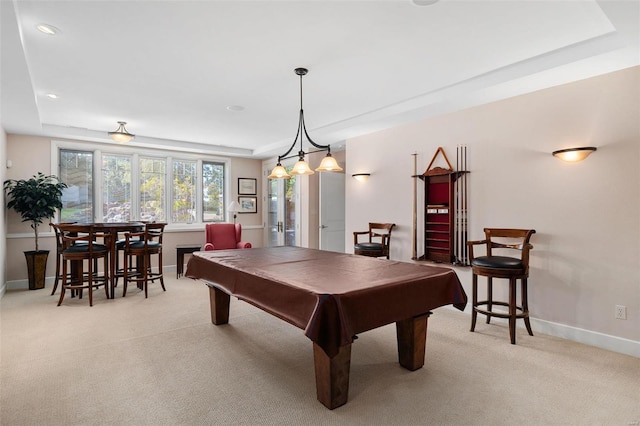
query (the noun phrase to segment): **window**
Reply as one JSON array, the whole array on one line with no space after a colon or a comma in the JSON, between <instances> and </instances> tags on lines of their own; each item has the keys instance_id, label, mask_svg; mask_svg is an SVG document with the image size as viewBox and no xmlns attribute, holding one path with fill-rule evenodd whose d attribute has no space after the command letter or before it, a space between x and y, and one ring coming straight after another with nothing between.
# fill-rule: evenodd
<instances>
[{"instance_id":1,"label":"window","mask_svg":"<svg viewBox=\"0 0 640 426\"><path fill-rule=\"evenodd\" d=\"M66 183L69 187L63 190L61 215L60 222L70 222L81 221L88 222L93 220L93 152L87 151L83 151L65 150L63 149L59 151L59 173L60 181Z\"/></svg>"},{"instance_id":2,"label":"window","mask_svg":"<svg viewBox=\"0 0 640 426\"><path fill-rule=\"evenodd\" d=\"M226 217L227 161L220 159L182 152L175 157L176 152L151 149L141 151L122 146L107 146L78 142L52 142L52 151L58 153L54 159L53 169L58 168L61 181L69 185L63 195L63 207L59 221L82 221L121 222L138 220L177 223L195 223L224 221Z\"/></svg>"},{"instance_id":3,"label":"window","mask_svg":"<svg viewBox=\"0 0 640 426\"><path fill-rule=\"evenodd\" d=\"M225 216L224 193L224 163L203 162L202 171L203 169L203 221L223 221Z\"/></svg>"},{"instance_id":4,"label":"window","mask_svg":"<svg viewBox=\"0 0 640 426\"><path fill-rule=\"evenodd\" d=\"M196 203L197 161L175 160L173 163L173 186L172 209L172 222L177 223L191 223L197 221L196 214Z\"/></svg>"},{"instance_id":5,"label":"window","mask_svg":"<svg viewBox=\"0 0 640 426\"><path fill-rule=\"evenodd\" d=\"M102 210L101 214L103 222L125 222L133 219L131 212L132 207L131 188L131 156L109 155L103 155L102 160Z\"/></svg>"},{"instance_id":6,"label":"window","mask_svg":"<svg viewBox=\"0 0 640 426\"><path fill-rule=\"evenodd\" d=\"M165 159L141 158L139 163L140 177L139 185L140 217L141 220L156 222L163 222L166 220L165 211L165 191L166 163Z\"/></svg>"}]
</instances>

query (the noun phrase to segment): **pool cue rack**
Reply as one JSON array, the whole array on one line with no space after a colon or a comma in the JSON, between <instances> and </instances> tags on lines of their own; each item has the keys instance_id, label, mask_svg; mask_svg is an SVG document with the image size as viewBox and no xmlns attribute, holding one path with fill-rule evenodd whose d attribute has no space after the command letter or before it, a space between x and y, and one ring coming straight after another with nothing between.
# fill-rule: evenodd
<instances>
[{"instance_id":1,"label":"pool cue rack","mask_svg":"<svg viewBox=\"0 0 640 426\"><path fill-rule=\"evenodd\" d=\"M468 239L467 224L468 207L467 186L467 176L469 172L465 170L466 166L466 146L458 146L456 152L457 156L456 161L459 170L454 170L442 147L438 148L427 168L422 175L413 175L424 182L424 207L423 211L424 229L424 254L416 259L420 260L429 260L435 262L468 265L468 252L466 243ZM441 155L447 167L435 166L436 158Z\"/></svg>"}]
</instances>

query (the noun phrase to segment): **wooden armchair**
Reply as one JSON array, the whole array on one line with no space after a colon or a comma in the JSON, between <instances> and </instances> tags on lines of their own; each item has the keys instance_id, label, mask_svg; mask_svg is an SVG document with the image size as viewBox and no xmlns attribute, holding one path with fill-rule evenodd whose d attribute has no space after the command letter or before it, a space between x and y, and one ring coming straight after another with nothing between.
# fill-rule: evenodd
<instances>
[{"instance_id":1,"label":"wooden armchair","mask_svg":"<svg viewBox=\"0 0 640 426\"><path fill-rule=\"evenodd\" d=\"M251 248L252 247L251 243L242 241L241 240L242 229L241 224L223 223L216 223L212 224L207 224L205 228L205 240L204 251L214 250L235 249Z\"/></svg>"},{"instance_id":2,"label":"wooden armchair","mask_svg":"<svg viewBox=\"0 0 640 426\"><path fill-rule=\"evenodd\" d=\"M529 251L534 247L528 242L536 230L518 229L484 228L486 239L479 241L471 241L467 242L472 270L472 314L471 331L474 331L478 312L486 316L486 324L490 323L491 316L508 319L511 343L515 344L516 339L515 330L516 318L523 318L529 335L534 336L530 325L527 295L527 280L529 272ZM493 286L492 278L504 278L509 279L509 302L494 301L492 296ZM477 288L477 275L487 276L487 300L478 301ZM492 249L506 249L510 251L518 251L518 257L505 256L494 253ZM484 245L486 249L486 256L474 256L474 249L475 245ZM521 306L516 305L516 283L519 278L521 282ZM508 313L493 310L494 305L504 306L508 308ZM505 239L510 242L498 242ZM479 308L486 305L486 309Z\"/></svg>"},{"instance_id":3,"label":"wooden armchair","mask_svg":"<svg viewBox=\"0 0 640 426\"><path fill-rule=\"evenodd\" d=\"M392 230L396 225L392 223L369 223L369 230L353 232L354 238L354 254L373 257L385 257L389 260L389 251L391 234ZM367 235L367 241L360 242L359 240L361 235Z\"/></svg>"}]
</instances>

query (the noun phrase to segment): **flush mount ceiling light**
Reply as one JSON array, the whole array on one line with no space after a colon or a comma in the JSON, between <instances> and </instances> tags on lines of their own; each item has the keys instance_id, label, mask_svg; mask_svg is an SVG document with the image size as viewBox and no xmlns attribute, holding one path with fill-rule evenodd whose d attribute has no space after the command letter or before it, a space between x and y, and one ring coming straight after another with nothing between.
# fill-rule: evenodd
<instances>
[{"instance_id":1,"label":"flush mount ceiling light","mask_svg":"<svg viewBox=\"0 0 640 426\"><path fill-rule=\"evenodd\" d=\"M432 5L438 2L440 0L413 0L411 1L414 5L419 6L427 6Z\"/></svg>"},{"instance_id":2,"label":"flush mount ceiling light","mask_svg":"<svg viewBox=\"0 0 640 426\"><path fill-rule=\"evenodd\" d=\"M327 155L322 159L320 166L314 170L321 172L335 172L344 170L338 164L336 160L331 156L330 145L321 145L314 142L308 135L305 124L302 102L303 98L302 93L302 77L308 73L307 68L297 68L293 71L300 77L300 107L298 128L296 136L290 148L282 155L278 157L277 165L272 171L268 178L273 179L288 179L291 177L284 168L281 163L282 160L298 156L298 160L293 167L291 174L298 175L309 175L314 174L305 160L305 155L317 152L327 151ZM308 142L318 150L315 151L304 152L302 148L303 137L306 137ZM295 155L289 156L299 139L300 141L300 151Z\"/></svg>"},{"instance_id":3,"label":"flush mount ceiling light","mask_svg":"<svg viewBox=\"0 0 640 426\"><path fill-rule=\"evenodd\" d=\"M586 159L589 155L598 149L595 147L578 147L576 148L563 149L552 152L552 155L563 160L567 162L578 162Z\"/></svg>"},{"instance_id":4,"label":"flush mount ceiling light","mask_svg":"<svg viewBox=\"0 0 640 426\"><path fill-rule=\"evenodd\" d=\"M58 99L58 95L57 95L53 93L50 93L46 94L47 97L51 99Z\"/></svg>"},{"instance_id":5,"label":"flush mount ceiling light","mask_svg":"<svg viewBox=\"0 0 640 426\"><path fill-rule=\"evenodd\" d=\"M56 35L60 33L59 29L51 25L42 23L43 24L38 24L36 27L39 31L47 35Z\"/></svg>"},{"instance_id":6,"label":"flush mount ceiling light","mask_svg":"<svg viewBox=\"0 0 640 426\"><path fill-rule=\"evenodd\" d=\"M352 177L357 180L361 182L364 182L368 180L370 176L370 173L355 173L357 174L352 174Z\"/></svg>"},{"instance_id":7,"label":"flush mount ceiling light","mask_svg":"<svg viewBox=\"0 0 640 426\"><path fill-rule=\"evenodd\" d=\"M108 133L111 138L115 141L120 143L124 143L128 142L136 136L128 132L125 127L126 122L118 121L119 127L114 131Z\"/></svg>"}]
</instances>

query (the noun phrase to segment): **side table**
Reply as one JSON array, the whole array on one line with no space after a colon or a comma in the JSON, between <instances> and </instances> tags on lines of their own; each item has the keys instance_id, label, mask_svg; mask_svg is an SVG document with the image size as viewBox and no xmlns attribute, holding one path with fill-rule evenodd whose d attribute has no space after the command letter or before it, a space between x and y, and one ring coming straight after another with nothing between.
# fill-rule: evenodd
<instances>
[{"instance_id":1,"label":"side table","mask_svg":"<svg viewBox=\"0 0 640 426\"><path fill-rule=\"evenodd\" d=\"M201 251L201 246L194 244L183 244L181 245L176 245L177 257L177 262L176 269L177 273L176 277L178 278L183 275L184 261L184 254L190 254L197 251Z\"/></svg>"}]
</instances>

